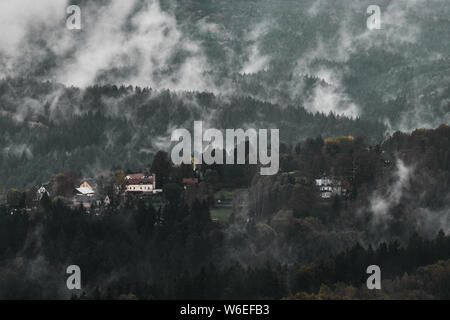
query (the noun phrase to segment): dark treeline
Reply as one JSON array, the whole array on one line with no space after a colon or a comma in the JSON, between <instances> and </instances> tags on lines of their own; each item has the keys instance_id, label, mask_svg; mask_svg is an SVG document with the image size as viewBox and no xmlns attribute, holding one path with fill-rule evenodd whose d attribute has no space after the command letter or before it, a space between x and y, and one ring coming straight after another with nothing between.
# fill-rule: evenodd
<instances>
[{"instance_id":1,"label":"dark treeline","mask_svg":"<svg viewBox=\"0 0 450 320\"><path fill-rule=\"evenodd\" d=\"M396 242L382 243L375 249L362 247L358 244L335 256L305 265L296 264L286 265L271 262L255 267L246 266L234 261L224 262L220 260L225 245L224 230L210 220L207 207L197 203L190 210L174 197L161 211L146 202L129 203L118 209L113 207L102 217L87 214L81 209L72 209L65 207L58 201L51 202L45 198L41 201L41 209L32 216L21 214L10 215L5 207L1 207L0 216L1 237L0 246L0 264L2 288L0 292L2 298L42 298L59 297L65 282L65 269L68 265L76 263L82 268L83 292L78 292L76 297L93 298L110 298L167 299L181 298L204 299L224 298L243 299L277 299L294 295L299 292L315 294L324 285L331 286L337 282L358 287L364 284L367 277L365 269L368 265L377 264L383 271L383 279L391 279L415 272L419 266L435 263L439 260L450 258L450 237L441 232L432 240L426 240L415 234L405 247ZM437 298L449 298L448 293L427 292Z\"/></svg>"},{"instance_id":2,"label":"dark treeline","mask_svg":"<svg viewBox=\"0 0 450 320\"><path fill-rule=\"evenodd\" d=\"M211 223L207 205L194 203L190 209L180 199L181 189L167 191L169 201L164 208L155 209L149 202L130 200L119 207L112 206L104 210L101 216L89 214L82 208L74 209L64 206L59 198L52 201L45 195L38 210L30 214L24 210L15 211L13 216L5 206L1 207L0 227L1 231L0 252L2 289L0 293L2 297L12 297L33 298L58 296L58 289L65 286L64 277L65 268L71 264L78 264L83 271L83 279L86 289L103 280L105 284L117 278L130 277L136 282L161 281L166 277L181 273L185 271L193 272L205 263L212 259L212 251L220 245L217 227Z\"/></svg>"}]
</instances>

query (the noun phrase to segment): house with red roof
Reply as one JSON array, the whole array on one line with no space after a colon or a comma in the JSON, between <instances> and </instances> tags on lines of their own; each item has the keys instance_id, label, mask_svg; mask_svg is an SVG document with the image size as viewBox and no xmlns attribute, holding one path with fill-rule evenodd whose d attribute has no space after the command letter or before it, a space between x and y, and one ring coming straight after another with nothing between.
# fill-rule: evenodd
<instances>
[{"instance_id":1,"label":"house with red roof","mask_svg":"<svg viewBox=\"0 0 450 320\"><path fill-rule=\"evenodd\" d=\"M154 173L150 176L143 173L137 173L135 174L130 174L125 177L125 186L126 184L125 193L153 193L156 189L156 177Z\"/></svg>"}]
</instances>

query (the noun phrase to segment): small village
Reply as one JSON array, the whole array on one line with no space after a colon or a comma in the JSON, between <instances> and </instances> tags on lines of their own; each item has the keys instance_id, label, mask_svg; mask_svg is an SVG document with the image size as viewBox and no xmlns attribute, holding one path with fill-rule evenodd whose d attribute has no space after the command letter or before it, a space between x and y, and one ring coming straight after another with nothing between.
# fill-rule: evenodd
<instances>
[{"instance_id":1,"label":"small village","mask_svg":"<svg viewBox=\"0 0 450 320\"><path fill-rule=\"evenodd\" d=\"M108 207L112 202L113 197L122 200L129 198L134 199L140 199L159 200L163 192L162 188L157 189L156 184L157 179L156 174L136 173L130 173L125 176L123 182L119 184L114 184L112 192L102 192L96 178L79 179L82 183L72 189L72 197L63 200L64 204L74 208L82 206L88 212L95 208ZM40 186L36 193L35 203L37 204L46 196L50 199L55 199L55 195L52 194L49 182ZM182 178L182 184L184 189L199 183L199 178Z\"/></svg>"},{"instance_id":2,"label":"small village","mask_svg":"<svg viewBox=\"0 0 450 320\"><path fill-rule=\"evenodd\" d=\"M120 169L109 174L115 175L114 182L105 185L106 175L102 174L96 177L79 178L72 182L63 181L68 177L63 174L58 174L49 181L31 188L22 194L24 206L11 205L11 216L22 209L29 212L39 207L44 198L54 202L60 200L64 205L74 208L83 208L86 213L94 213L98 215L106 208L112 205L113 201L117 204L123 203L127 200L145 200L154 204L162 204L164 200L164 194L162 186L158 185L158 176L147 169L145 172L131 173L124 174ZM191 177L184 177L176 183L185 191L189 191L201 198L196 188L201 184L205 186L209 193L213 192L213 201L210 201L212 211L217 210L221 215L230 216L232 209L232 201L236 190L244 190L240 188L223 188L205 180L202 173L194 167ZM350 178L324 174L312 180L305 177L295 178L314 189L317 196L325 204L336 196L345 199L351 196ZM72 187L62 187L57 184L72 184ZM296 172L285 173L291 175ZM61 192L61 188L66 189Z\"/></svg>"},{"instance_id":3,"label":"small village","mask_svg":"<svg viewBox=\"0 0 450 320\"><path fill-rule=\"evenodd\" d=\"M242 203L242 193L246 194L253 193L253 199L261 197L255 182L260 178L272 188L278 184L277 180L283 185L287 185L295 189L297 185L313 194L316 203L328 207L338 200L349 200L355 198L354 182L359 166L355 161L345 163L345 169L336 171L333 165L320 174L312 174L306 170L281 170L274 178L259 176L256 166L228 165L197 165L192 156L190 164L175 165L169 161L167 152L159 151L155 156L152 165L137 172L118 168L96 174L89 177L82 177L73 173L58 173L45 183L26 187L24 191L11 188L7 193L5 201L12 215L18 212L31 212L42 206L42 202L59 202L73 209L82 208L84 212L100 215L109 208L116 208L130 201L143 200L160 209L168 201L164 189L169 183L183 193L183 200L190 208L194 202L206 203L210 211L212 220L227 223L234 211L242 212L242 208L247 208L246 204ZM391 170L393 158L385 152L372 147L365 147L362 152L375 154L381 170ZM326 140L325 147L331 149L333 143L353 142L353 136ZM249 217L261 215L261 209L256 205L246 213ZM267 198L272 193L280 193L276 188L262 194ZM251 177L247 180L235 181L244 176Z\"/></svg>"}]
</instances>

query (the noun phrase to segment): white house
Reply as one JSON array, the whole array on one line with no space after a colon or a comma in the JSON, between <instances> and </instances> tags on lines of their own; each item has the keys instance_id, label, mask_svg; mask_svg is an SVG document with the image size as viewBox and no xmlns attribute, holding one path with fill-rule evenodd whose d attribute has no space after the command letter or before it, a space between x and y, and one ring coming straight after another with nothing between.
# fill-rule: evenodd
<instances>
[{"instance_id":1,"label":"white house","mask_svg":"<svg viewBox=\"0 0 450 320\"><path fill-rule=\"evenodd\" d=\"M153 184L129 184L131 185L127 185L126 188L125 192L153 192L154 189Z\"/></svg>"},{"instance_id":2,"label":"white house","mask_svg":"<svg viewBox=\"0 0 450 320\"><path fill-rule=\"evenodd\" d=\"M136 174L130 174L125 177L126 186L125 191L127 193L137 193L135 192L144 193L153 193L156 189L156 178L155 174L148 176L142 173Z\"/></svg>"},{"instance_id":3,"label":"white house","mask_svg":"<svg viewBox=\"0 0 450 320\"><path fill-rule=\"evenodd\" d=\"M37 199L40 201L45 193L48 197L50 195L46 188L43 186L42 186L38 189L37 194Z\"/></svg>"},{"instance_id":4,"label":"white house","mask_svg":"<svg viewBox=\"0 0 450 320\"><path fill-rule=\"evenodd\" d=\"M90 197L94 195L95 193L94 189L93 189L86 181L82 183L79 188L76 188L79 194L78 195L90 196Z\"/></svg>"},{"instance_id":5,"label":"white house","mask_svg":"<svg viewBox=\"0 0 450 320\"><path fill-rule=\"evenodd\" d=\"M342 193L342 184L341 180L324 177L323 178L315 179L316 186L318 186L320 191L320 194L323 199L328 199L332 197L334 195L341 195Z\"/></svg>"}]
</instances>

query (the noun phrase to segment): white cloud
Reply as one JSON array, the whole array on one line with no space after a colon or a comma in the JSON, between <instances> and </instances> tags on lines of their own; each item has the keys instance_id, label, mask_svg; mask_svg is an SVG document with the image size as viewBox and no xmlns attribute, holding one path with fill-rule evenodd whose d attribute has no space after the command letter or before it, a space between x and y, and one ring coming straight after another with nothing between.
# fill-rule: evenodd
<instances>
[{"instance_id":1,"label":"white cloud","mask_svg":"<svg viewBox=\"0 0 450 320\"><path fill-rule=\"evenodd\" d=\"M333 86L326 86L318 85L314 90L312 95L309 99L305 101L304 105L306 109L314 113L317 112L327 114L331 112L335 114L355 118L359 115L359 109L357 105L351 101L347 95L343 92L341 88Z\"/></svg>"},{"instance_id":2,"label":"white cloud","mask_svg":"<svg viewBox=\"0 0 450 320\"><path fill-rule=\"evenodd\" d=\"M393 218L391 208L400 203L400 201L406 189L408 189L410 183L410 179L414 171L414 167L407 167L402 160L398 159L396 165L395 182L388 187L384 195L377 192L370 198L370 210L373 214L372 218L372 222L375 227L386 227Z\"/></svg>"},{"instance_id":3,"label":"white cloud","mask_svg":"<svg viewBox=\"0 0 450 320\"><path fill-rule=\"evenodd\" d=\"M1 76L15 75L22 71L27 71L44 57L54 56L59 65L47 74L63 84L84 87L99 82L120 83L178 90L206 90L215 91L215 87L205 74L209 67L200 45L181 32L178 24L174 16L161 10L157 0L143 2L139 0L121 1L113 1L104 6L91 2L81 6L82 31L66 30L65 23L67 2L56 0L34 1L18 0L3 0L0 5L0 26L2 30L0 37L0 53L4 61L0 71ZM32 39L45 41L45 45L34 45L27 40ZM172 62L177 59L177 63Z\"/></svg>"},{"instance_id":4,"label":"white cloud","mask_svg":"<svg viewBox=\"0 0 450 320\"><path fill-rule=\"evenodd\" d=\"M2 32L0 34L0 47L2 52L11 55L15 55L20 48L27 33L39 24L44 23L54 24L64 16L67 3L67 1L43 0L38 1L30 0L2 0L0 3L0 27Z\"/></svg>"},{"instance_id":5,"label":"white cloud","mask_svg":"<svg viewBox=\"0 0 450 320\"><path fill-rule=\"evenodd\" d=\"M261 71L266 70L269 66L270 60L270 56L261 54L259 46L261 39L268 30L269 27L267 23L260 23L253 28L246 36L246 40L252 44L247 48L247 59L240 71L240 73L245 74L257 73Z\"/></svg>"}]
</instances>

